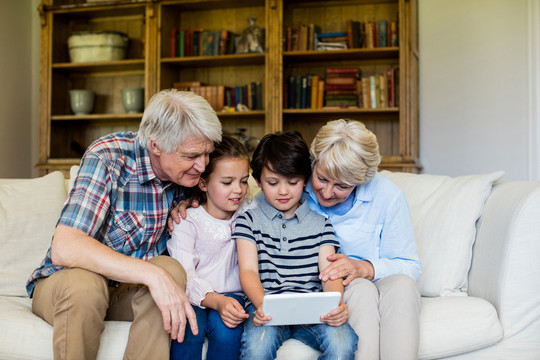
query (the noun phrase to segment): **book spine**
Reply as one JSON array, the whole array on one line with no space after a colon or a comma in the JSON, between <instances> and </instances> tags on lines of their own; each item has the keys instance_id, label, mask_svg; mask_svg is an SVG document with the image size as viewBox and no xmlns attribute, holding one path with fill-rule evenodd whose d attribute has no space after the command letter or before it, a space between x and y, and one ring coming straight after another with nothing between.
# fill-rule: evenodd
<instances>
[{"instance_id":1,"label":"book spine","mask_svg":"<svg viewBox=\"0 0 540 360\"><path fill-rule=\"evenodd\" d=\"M378 30L379 40L378 38L379 47L387 47L388 41L388 24L386 20L380 20L378 26Z\"/></svg>"},{"instance_id":2,"label":"book spine","mask_svg":"<svg viewBox=\"0 0 540 360\"><path fill-rule=\"evenodd\" d=\"M288 80L287 95L287 108L290 109L294 109L295 107L296 102L295 98L296 90L296 80L294 76L289 76Z\"/></svg>"},{"instance_id":3,"label":"book spine","mask_svg":"<svg viewBox=\"0 0 540 360\"><path fill-rule=\"evenodd\" d=\"M318 107L318 103L317 105L318 100L319 82L319 76L315 75L312 76L311 96L311 109L317 109Z\"/></svg>"}]
</instances>

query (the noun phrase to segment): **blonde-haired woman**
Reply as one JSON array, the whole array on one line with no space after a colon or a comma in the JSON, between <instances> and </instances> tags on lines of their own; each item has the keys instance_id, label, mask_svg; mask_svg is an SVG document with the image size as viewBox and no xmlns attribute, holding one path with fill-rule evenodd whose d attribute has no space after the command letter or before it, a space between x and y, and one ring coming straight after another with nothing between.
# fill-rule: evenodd
<instances>
[{"instance_id":1,"label":"blonde-haired woman","mask_svg":"<svg viewBox=\"0 0 540 360\"><path fill-rule=\"evenodd\" d=\"M376 136L360 122L349 120L336 120L329 122L320 129L311 146L311 153L313 164L313 174L306 188L306 197L311 208L328 218L333 225L341 246L340 253L330 256L331 264L320 273L321 280L343 278L345 288L344 299L349 308L349 322L359 337L356 359L417 359L419 332L420 295L416 281L420 276L422 267L419 260L406 197L394 183L376 172L381 159Z\"/></svg>"}]
</instances>

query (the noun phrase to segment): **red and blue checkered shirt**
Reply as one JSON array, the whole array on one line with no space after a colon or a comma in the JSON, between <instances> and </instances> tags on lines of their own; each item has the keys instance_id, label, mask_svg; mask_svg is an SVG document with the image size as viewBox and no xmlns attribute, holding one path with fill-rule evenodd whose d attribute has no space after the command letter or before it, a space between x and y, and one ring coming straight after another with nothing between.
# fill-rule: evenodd
<instances>
[{"instance_id":1,"label":"red and blue checkered shirt","mask_svg":"<svg viewBox=\"0 0 540 360\"><path fill-rule=\"evenodd\" d=\"M125 255L146 260L165 252L168 238L167 230L167 217L170 208L181 194L180 187L173 183L160 181L153 172L148 153L136 140L136 132L119 132L102 137L94 142L83 156L78 174L68 198L65 203L57 224L71 227L80 230L100 242ZM61 269L51 262L51 250L50 247L43 262L33 273L27 283L27 291L31 297L36 280L48 276Z\"/></svg>"}]
</instances>

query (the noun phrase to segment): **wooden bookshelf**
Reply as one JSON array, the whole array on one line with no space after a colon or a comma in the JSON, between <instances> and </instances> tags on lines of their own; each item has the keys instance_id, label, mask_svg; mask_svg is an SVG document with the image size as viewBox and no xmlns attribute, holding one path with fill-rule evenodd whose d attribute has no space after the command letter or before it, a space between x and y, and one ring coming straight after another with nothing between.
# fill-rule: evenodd
<instances>
[{"instance_id":1,"label":"wooden bookshelf","mask_svg":"<svg viewBox=\"0 0 540 360\"><path fill-rule=\"evenodd\" d=\"M137 130L142 114L126 114L122 107L120 89L127 87L144 87L146 103L159 90L172 87L174 82L198 81L210 86L236 87L257 82L262 84L262 109L237 112L217 111L225 132L234 133L241 128L247 129L245 135L261 137L266 133L293 129L301 131L309 143L321 125L332 119L345 118L363 121L378 137L383 157L381 168L399 171L416 172L421 168L418 162L418 91L417 0L152 0L117 0L94 2L82 0L44 0L39 8L42 23L41 53L40 144L38 168L41 174L56 170L68 172L71 165L78 163L83 149L100 136L118 130ZM364 77L391 67L399 68L398 88L399 106L376 108L291 109L287 107L287 80L290 75L315 74L324 79L326 67L358 67ZM325 51L312 50L286 51L284 44L287 28L303 24L318 24L323 32L346 32L349 19L361 21L395 20L399 25L399 44L394 46ZM206 56L175 56L171 52L171 30L176 29L202 29L212 31L226 30L239 35L248 26L247 17L256 15L256 25L265 30L265 52ZM82 30L108 30L121 31L129 35L128 57L124 60L89 63L70 63L66 40L72 32ZM91 114L79 116L70 113L68 90L76 88L93 89L97 95L94 110Z\"/></svg>"}]
</instances>

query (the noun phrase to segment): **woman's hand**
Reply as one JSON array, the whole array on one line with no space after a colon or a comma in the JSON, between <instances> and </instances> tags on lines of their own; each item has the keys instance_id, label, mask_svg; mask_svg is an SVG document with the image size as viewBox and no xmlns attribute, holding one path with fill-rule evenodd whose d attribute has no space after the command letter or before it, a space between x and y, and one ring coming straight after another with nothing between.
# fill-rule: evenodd
<instances>
[{"instance_id":1,"label":"woman's hand","mask_svg":"<svg viewBox=\"0 0 540 360\"><path fill-rule=\"evenodd\" d=\"M347 286L351 281L358 277L373 280L374 276L374 268L370 261L353 259L343 254L334 254L327 257L331 264L326 267L319 275L321 281L335 280L339 278L343 278L343 286Z\"/></svg>"},{"instance_id":2,"label":"woman's hand","mask_svg":"<svg viewBox=\"0 0 540 360\"><path fill-rule=\"evenodd\" d=\"M199 205L198 200L189 198L191 199L185 199L180 201L175 207L171 208L169 216L167 221L169 233L171 233L174 229L174 224L180 224L181 218L185 219L187 215L186 210L190 207L198 207Z\"/></svg>"},{"instance_id":3,"label":"woman's hand","mask_svg":"<svg viewBox=\"0 0 540 360\"><path fill-rule=\"evenodd\" d=\"M255 326L260 326L266 324L271 320L271 316L265 316L263 312L262 311L262 306L259 308L257 308L257 311L254 318L253 317L253 322Z\"/></svg>"},{"instance_id":4,"label":"woman's hand","mask_svg":"<svg viewBox=\"0 0 540 360\"><path fill-rule=\"evenodd\" d=\"M245 311L241 304L235 299L231 297L225 296L221 296L221 297L216 310L218 311L223 322L226 326L230 328L234 328L240 324L246 319L250 317Z\"/></svg>"},{"instance_id":5,"label":"woman's hand","mask_svg":"<svg viewBox=\"0 0 540 360\"><path fill-rule=\"evenodd\" d=\"M348 307L340 299L340 303L338 307L327 314L321 316L321 321L331 326L337 327L340 326L346 322L348 318Z\"/></svg>"}]
</instances>

